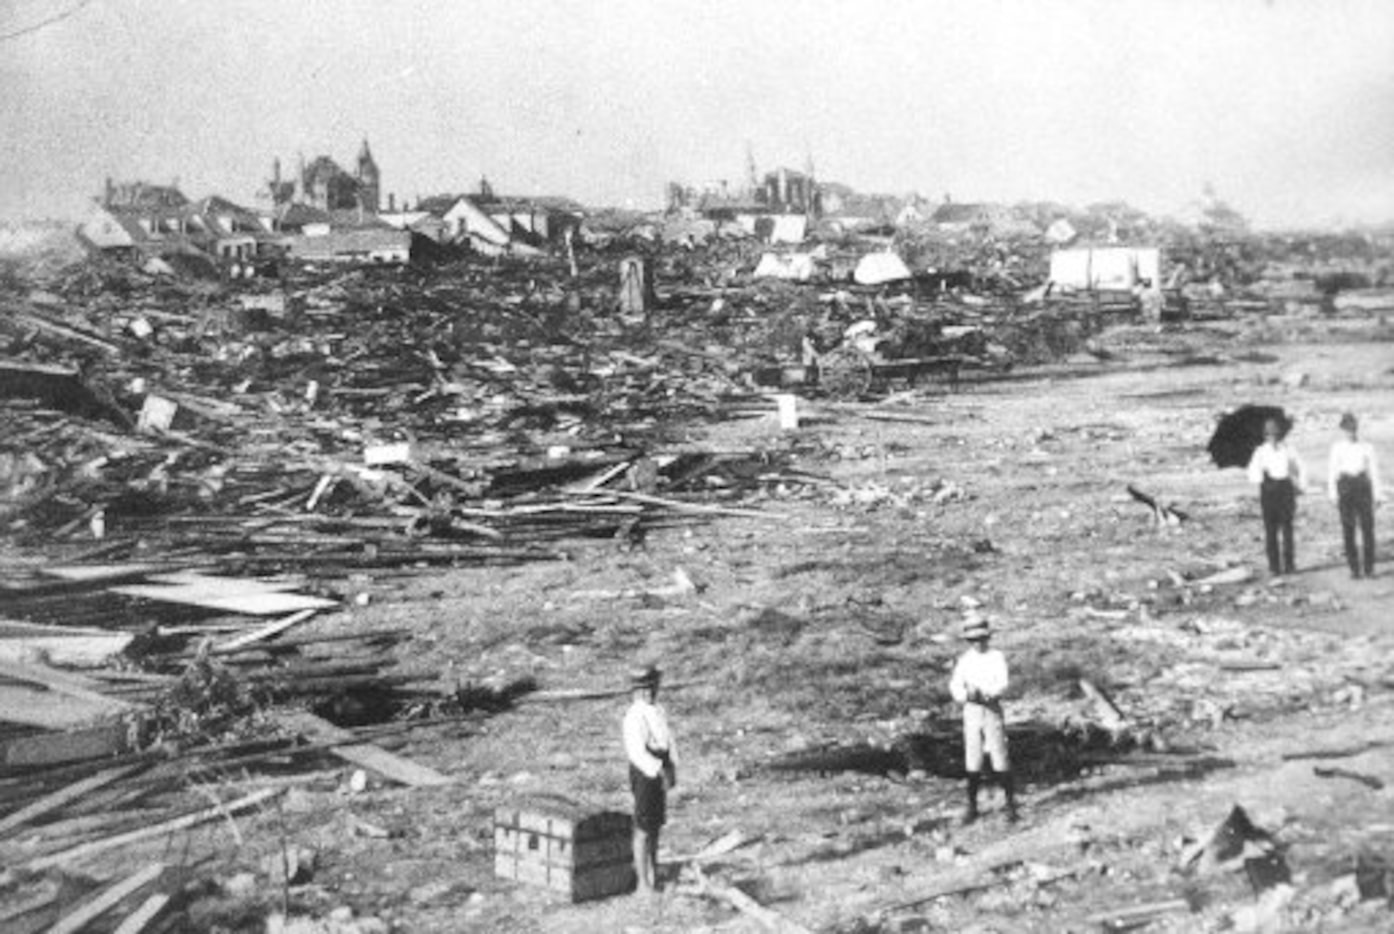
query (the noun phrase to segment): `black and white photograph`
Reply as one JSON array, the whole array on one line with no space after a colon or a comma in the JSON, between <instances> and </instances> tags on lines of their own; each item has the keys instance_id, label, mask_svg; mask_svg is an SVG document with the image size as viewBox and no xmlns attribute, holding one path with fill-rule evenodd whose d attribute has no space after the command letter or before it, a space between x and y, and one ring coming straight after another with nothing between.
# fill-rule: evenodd
<instances>
[{"instance_id":1,"label":"black and white photograph","mask_svg":"<svg viewBox=\"0 0 1394 934\"><path fill-rule=\"evenodd\" d=\"M0 0L0 930L8 934L1378 934L1394 930L1394 556L1394 3L1373 0Z\"/></svg>"}]
</instances>

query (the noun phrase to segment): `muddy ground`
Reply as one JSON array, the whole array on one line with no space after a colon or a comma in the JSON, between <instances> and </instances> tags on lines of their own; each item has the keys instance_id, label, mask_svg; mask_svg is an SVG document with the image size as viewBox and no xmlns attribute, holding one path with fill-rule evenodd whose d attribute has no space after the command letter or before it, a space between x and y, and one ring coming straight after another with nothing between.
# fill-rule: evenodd
<instances>
[{"instance_id":1,"label":"muddy ground","mask_svg":"<svg viewBox=\"0 0 1394 934\"><path fill-rule=\"evenodd\" d=\"M1324 493L1326 451L1341 411L1355 410L1387 465L1394 460L1394 333L1377 318L1323 322L1308 318L1113 330L1090 355L945 392L939 385L907 390L880 404L803 405L800 429L781 433L773 416L690 428L694 446L793 450L811 483L768 487L750 506L767 518L724 517L630 542L574 546L568 560L497 569L422 570L356 581L368 605L313 623L317 630L410 625L416 635L398 651L402 668L446 672L440 687L533 678L547 690L617 688L635 662L657 661L672 686L663 697L680 745L680 776L663 841L664 891L581 904L493 877L492 813L500 803L555 792L622 809L628 805L619 723L626 697L529 702L461 726L407 733L395 751L452 775L452 786L414 789L374 783L355 793L340 765L294 782L280 809L240 819L240 847L224 824L210 826L193 848L202 875L232 878L290 841L319 852L313 882L290 892L292 910L321 916L340 905L411 932L766 931L766 926L702 892L700 876L738 887L790 922L815 931L1098 931L1093 914L1183 897L1189 906L1160 914L1147 931L1251 930L1258 898L1240 869L1182 872L1182 853L1239 805L1280 844L1293 884L1276 919L1296 931L1385 931L1394 916L1379 900L1357 903L1350 877L1361 851L1394 855L1394 566L1383 562L1375 579L1351 581L1341 557L1338 515ZM1008 715L1025 812L1009 826L992 791L984 821L961 828L962 786L947 677L964 608L976 604L992 616L1013 672ZM1292 437L1312 476L1297 519L1298 574L1268 579L1256 496L1240 470L1213 468L1204 449L1217 415L1247 401L1284 405L1297 419ZM204 898L195 920L207 929L256 929L283 894L267 888L252 896ZM1130 723L1110 737L1078 685L1082 677L1107 690ZM1163 527L1125 492L1130 482L1190 515L1189 522ZM734 830L748 842L694 867L686 858ZM1251 580L1207 586L1206 575L1243 566ZM681 568L697 592L664 591ZM1382 509L1376 527L1387 542L1391 521ZM914 421L871 420L866 413L894 413ZM1341 771L1385 781L1378 790ZM1292 758L1337 749L1342 758Z\"/></svg>"}]
</instances>

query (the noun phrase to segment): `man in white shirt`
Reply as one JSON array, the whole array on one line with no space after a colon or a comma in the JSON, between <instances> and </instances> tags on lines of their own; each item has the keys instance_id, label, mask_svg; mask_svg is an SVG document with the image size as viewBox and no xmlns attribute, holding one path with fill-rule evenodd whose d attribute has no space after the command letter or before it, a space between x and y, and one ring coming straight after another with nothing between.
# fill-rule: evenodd
<instances>
[{"instance_id":1,"label":"man in white shirt","mask_svg":"<svg viewBox=\"0 0 1394 934\"><path fill-rule=\"evenodd\" d=\"M1343 533L1344 552L1353 578L1370 577L1374 575L1374 506L1381 498L1374 449L1370 443L1360 441L1358 435L1358 419L1348 411L1340 419L1339 426L1346 436L1336 441L1331 447L1328 471L1328 494L1338 507ZM1360 528L1364 560L1356 544L1356 526Z\"/></svg>"},{"instance_id":2,"label":"man in white shirt","mask_svg":"<svg viewBox=\"0 0 1394 934\"><path fill-rule=\"evenodd\" d=\"M1264 442L1253 452L1248 467L1249 480L1259 486L1261 510L1264 522L1266 550L1270 573L1275 575L1295 573L1295 552L1293 538L1293 525L1297 495L1303 491L1304 471L1295 451L1284 440L1286 432L1278 420L1271 418L1264 423ZM1278 545L1281 536L1281 553Z\"/></svg>"},{"instance_id":3,"label":"man in white shirt","mask_svg":"<svg viewBox=\"0 0 1394 934\"><path fill-rule=\"evenodd\" d=\"M655 891L657 883L657 855L660 830L666 820L666 790L676 783L674 742L663 709L656 701L661 675L656 667L650 666L632 675L633 699L623 718L623 740L629 763L630 786L635 800L633 843L633 856L638 888L647 892Z\"/></svg>"},{"instance_id":4,"label":"man in white shirt","mask_svg":"<svg viewBox=\"0 0 1394 934\"><path fill-rule=\"evenodd\" d=\"M987 618L974 614L964 620L963 636L972 647L958 659L950 678L950 691L955 701L963 706L963 722L968 801L964 822L971 823L978 818L978 794L981 783L984 758L989 758L1004 790L1009 821L1015 823L1019 816L1008 756L1006 734L1001 699L1008 686L1008 667L1002 651L989 648L990 629Z\"/></svg>"}]
</instances>

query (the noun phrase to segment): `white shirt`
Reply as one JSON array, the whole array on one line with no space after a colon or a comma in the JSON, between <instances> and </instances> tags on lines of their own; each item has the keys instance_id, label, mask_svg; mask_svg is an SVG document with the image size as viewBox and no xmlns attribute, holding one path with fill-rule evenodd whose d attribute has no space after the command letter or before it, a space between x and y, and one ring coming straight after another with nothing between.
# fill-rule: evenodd
<instances>
[{"instance_id":1,"label":"white shirt","mask_svg":"<svg viewBox=\"0 0 1394 934\"><path fill-rule=\"evenodd\" d=\"M1331 448L1328 472L1328 492L1334 500L1337 495L1337 479L1341 476L1357 476L1363 473L1368 476L1376 500L1380 499L1380 491L1373 445L1363 441L1352 441L1348 438L1342 438L1334 443Z\"/></svg>"},{"instance_id":2,"label":"white shirt","mask_svg":"<svg viewBox=\"0 0 1394 934\"><path fill-rule=\"evenodd\" d=\"M974 648L963 654L956 663L950 679L950 691L956 703L966 703L970 689L976 689L987 700L997 699L1006 691L1008 684L1008 669L1005 657L1000 650L990 648L981 652Z\"/></svg>"},{"instance_id":3,"label":"white shirt","mask_svg":"<svg viewBox=\"0 0 1394 934\"><path fill-rule=\"evenodd\" d=\"M649 751L667 752L670 761L675 761L675 749L663 708L644 699L636 699L626 711L623 721L623 736L626 752L630 762L649 778L656 778L662 772L663 760Z\"/></svg>"},{"instance_id":4,"label":"white shirt","mask_svg":"<svg viewBox=\"0 0 1394 934\"><path fill-rule=\"evenodd\" d=\"M1300 461L1295 451L1282 442L1275 443L1266 441L1254 451L1248 466L1248 475L1251 483L1260 483L1266 476L1275 480L1290 479L1300 491L1303 487L1304 472Z\"/></svg>"}]
</instances>

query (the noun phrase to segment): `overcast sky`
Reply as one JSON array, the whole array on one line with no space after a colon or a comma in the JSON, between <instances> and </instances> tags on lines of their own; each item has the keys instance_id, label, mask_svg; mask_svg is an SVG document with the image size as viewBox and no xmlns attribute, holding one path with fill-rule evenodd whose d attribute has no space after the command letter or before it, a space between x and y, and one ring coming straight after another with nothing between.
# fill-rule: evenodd
<instances>
[{"instance_id":1,"label":"overcast sky","mask_svg":"<svg viewBox=\"0 0 1394 934\"><path fill-rule=\"evenodd\" d=\"M568 194L590 204L659 206L665 181L742 180L748 143L761 170L813 161L819 177L866 191L951 196L957 201L1042 199L1076 204L1120 198L1152 211L1175 212L1196 201L1207 181L1232 205L1263 226L1394 219L1394 3L1389 0L903 0L746 0L517 0L511 3L445 0L0 0L0 217L74 216L100 191L105 176L179 183L189 197L218 193L253 206L277 155L291 171L299 155L328 154L349 168L365 136L383 172L383 190L400 198L474 189L485 174L500 194Z\"/></svg>"}]
</instances>

